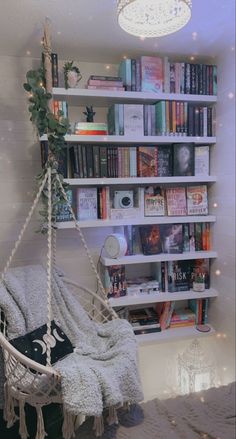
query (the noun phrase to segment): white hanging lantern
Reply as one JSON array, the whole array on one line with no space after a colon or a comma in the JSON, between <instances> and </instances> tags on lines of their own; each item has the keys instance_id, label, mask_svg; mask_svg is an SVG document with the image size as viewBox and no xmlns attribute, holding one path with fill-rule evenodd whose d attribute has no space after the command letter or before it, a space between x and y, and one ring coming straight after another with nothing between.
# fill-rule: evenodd
<instances>
[{"instance_id":1,"label":"white hanging lantern","mask_svg":"<svg viewBox=\"0 0 236 439\"><path fill-rule=\"evenodd\" d=\"M208 358L201 348L199 343L197 340L193 340L193 341L184 352L180 355L178 355L178 380L179 388L182 394L186 394L203 390L205 390L215 385L215 366L212 361Z\"/></svg>"},{"instance_id":2,"label":"white hanging lantern","mask_svg":"<svg viewBox=\"0 0 236 439\"><path fill-rule=\"evenodd\" d=\"M191 8L192 4L191 0L117 0L118 18L118 23L123 30L135 36L142 37L159 37L173 33L179 30L187 24L191 17Z\"/></svg>"}]
</instances>

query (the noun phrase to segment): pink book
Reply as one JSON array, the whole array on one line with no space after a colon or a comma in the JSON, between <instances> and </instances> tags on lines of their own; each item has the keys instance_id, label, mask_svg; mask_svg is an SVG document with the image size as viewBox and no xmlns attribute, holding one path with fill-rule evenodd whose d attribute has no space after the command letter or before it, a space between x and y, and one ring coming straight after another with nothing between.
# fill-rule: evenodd
<instances>
[{"instance_id":1,"label":"pink book","mask_svg":"<svg viewBox=\"0 0 236 439\"><path fill-rule=\"evenodd\" d=\"M108 86L112 86L121 87L123 86L123 82L119 81L107 81L101 80L89 79L88 81L88 85L92 85L97 86L95 85Z\"/></svg>"},{"instance_id":2,"label":"pink book","mask_svg":"<svg viewBox=\"0 0 236 439\"><path fill-rule=\"evenodd\" d=\"M167 212L168 217L169 216L176 216L187 215L187 210L186 195L185 188L183 187L174 187L172 188L167 188L166 191Z\"/></svg>"},{"instance_id":3,"label":"pink book","mask_svg":"<svg viewBox=\"0 0 236 439\"><path fill-rule=\"evenodd\" d=\"M96 85L98 86L93 85L89 85L88 84L87 89L102 90L106 90L121 91L125 91L125 88L121 86L120 87L118 86L104 86L100 85L102 86Z\"/></svg>"},{"instance_id":4,"label":"pink book","mask_svg":"<svg viewBox=\"0 0 236 439\"><path fill-rule=\"evenodd\" d=\"M159 92L163 92L163 84L164 80L163 69L163 62L162 58L158 57L153 57L143 56L140 58L141 76L141 91Z\"/></svg>"}]
</instances>

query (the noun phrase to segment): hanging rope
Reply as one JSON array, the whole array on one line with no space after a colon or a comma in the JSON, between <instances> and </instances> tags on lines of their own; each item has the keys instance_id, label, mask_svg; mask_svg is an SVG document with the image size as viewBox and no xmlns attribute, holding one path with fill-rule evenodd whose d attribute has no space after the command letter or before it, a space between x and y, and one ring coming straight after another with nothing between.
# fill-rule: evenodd
<instances>
[{"instance_id":1,"label":"hanging rope","mask_svg":"<svg viewBox=\"0 0 236 439\"><path fill-rule=\"evenodd\" d=\"M48 172L48 231L47 240L48 244L47 263L47 333L46 346L47 366L51 366L51 346L50 342L51 336L51 331L52 309L52 302L51 304L52 298L52 175L51 168L49 165Z\"/></svg>"},{"instance_id":2,"label":"hanging rope","mask_svg":"<svg viewBox=\"0 0 236 439\"><path fill-rule=\"evenodd\" d=\"M110 307L108 299L99 274L97 270L90 252L82 232L80 228L76 218L73 210L69 202L65 191L58 175L56 175L57 180L58 180L61 191L66 202L73 219L75 226L75 227L79 234L80 238L85 250L89 260L92 268L95 274L98 284L103 295L104 300L108 306L114 318L118 318L112 307Z\"/></svg>"},{"instance_id":3,"label":"hanging rope","mask_svg":"<svg viewBox=\"0 0 236 439\"><path fill-rule=\"evenodd\" d=\"M23 238L26 229L31 219L35 209L38 203L44 187L48 178L48 173L46 173L44 178L40 186L37 194L29 211L28 215L22 228L20 232L17 240L8 260L5 266L1 275L1 280L4 280L5 275L8 269L17 250Z\"/></svg>"}]
</instances>

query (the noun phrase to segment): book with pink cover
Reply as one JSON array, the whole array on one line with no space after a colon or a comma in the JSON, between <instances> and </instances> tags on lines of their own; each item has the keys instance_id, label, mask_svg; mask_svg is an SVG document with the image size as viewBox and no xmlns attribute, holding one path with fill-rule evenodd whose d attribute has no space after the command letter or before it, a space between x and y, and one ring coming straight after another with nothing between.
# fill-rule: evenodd
<instances>
[{"instance_id":1,"label":"book with pink cover","mask_svg":"<svg viewBox=\"0 0 236 439\"><path fill-rule=\"evenodd\" d=\"M186 195L185 188L183 187L174 187L172 188L168 188L167 187L166 192L167 212L168 216L178 216L187 215L187 210Z\"/></svg>"},{"instance_id":2,"label":"book with pink cover","mask_svg":"<svg viewBox=\"0 0 236 439\"><path fill-rule=\"evenodd\" d=\"M163 62L162 58L158 57L141 56L140 60L141 72L141 91L158 92L163 92L163 80L164 82L163 73Z\"/></svg>"}]
</instances>

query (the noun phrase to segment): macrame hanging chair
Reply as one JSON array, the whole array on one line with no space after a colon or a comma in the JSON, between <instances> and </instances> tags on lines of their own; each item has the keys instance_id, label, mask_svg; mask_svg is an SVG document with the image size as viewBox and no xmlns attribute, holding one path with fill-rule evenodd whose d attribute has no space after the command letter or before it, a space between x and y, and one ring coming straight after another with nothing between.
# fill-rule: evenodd
<instances>
[{"instance_id":1,"label":"macrame hanging chair","mask_svg":"<svg viewBox=\"0 0 236 439\"><path fill-rule=\"evenodd\" d=\"M42 411L42 407L51 403L62 403L60 381L60 377L57 371L51 366L51 352L50 341L52 314L52 274L56 267L56 229L53 225L52 220L52 171L50 166L49 166L21 231L1 276L3 284L6 273L21 242L25 231L31 219L39 200L44 187L47 185L48 195L48 214L47 243L48 247L47 256L47 329L46 347L47 365L45 366L30 359L14 348L12 344L8 341L7 332L7 322L1 309L1 319L0 344L3 350L5 371L4 406L4 416L8 427L11 427L18 418L15 412L15 405L19 405L19 433L22 439L27 439L28 436L24 413L24 406L26 402L37 409L37 432L36 439L43 439L45 435ZM79 296L80 303L87 312L90 318L96 322L101 323L107 322L118 317L114 310L110 307L107 299L105 299L105 291L89 250L69 202L65 191L58 175L56 175L61 192L73 218L74 224L79 234L92 268L96 276L100 291L104 294L104 300L100 295L89 290L68 279L63 277L63 281L72 289L85 293ZM66 439L73 437L74 429L74 417L64 412L63 433L63 437ZM41 381L47 379L47 385L44 389L39 385ZM97 421L97 434L101 433L101 428Z\"/></svg>"}]
</instances>

